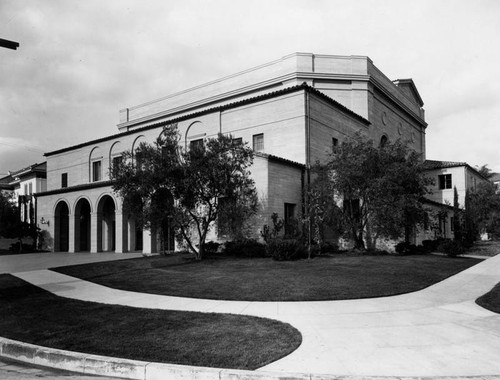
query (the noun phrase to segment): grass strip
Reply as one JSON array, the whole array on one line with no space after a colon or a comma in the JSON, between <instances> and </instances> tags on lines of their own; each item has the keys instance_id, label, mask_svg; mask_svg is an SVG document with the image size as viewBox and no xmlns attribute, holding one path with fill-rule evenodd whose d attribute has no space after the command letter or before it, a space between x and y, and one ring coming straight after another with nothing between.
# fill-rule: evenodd
<instances>
[{"instance_id":1,"label":"grass strip","mask_svg":"<svg viewBox=\"0 0 500 380\"><path fill-rule=\"evenodd\" d=\"M477 299L476 302L479 305L493 312L500 314L500 283L498 283L492 290Z\"/></svg>"},{"instance_id":2,"label":"grass strip","mask_svg":"<svg viewBox=\"0 0 500 380\"><path fill-rule=\"evenodd\" d=\"M384 256L351 256L338 254L328 257L318 257L313 259L288 262L281 262L266 258L245 259L230 257L217 257L196 261L189 260L181 255L161 256L63 267L52 269L58 272L113 288L155 294L221 300L270 301L303 301L356 299L395 295L419 290L429 286L476 264L482 260L467 258L453 258L431 255L401 256L390 255Z\"/></svg>"},{"instance_id":3,"label":"grass strip","mask_svg":"<svg viewBox=\"0 0 500 380\"><path fill-rule=\"evenodd\" d=\"M61 349L108 356L148 361L223 368L255 369L274 361L294 351L301 343L301 334L289 324L269 319L227 314L142 309L80 301L59 297L8 274L2 274L0 278L0 336L33 344Z\"/></svg>"}]
</instances>

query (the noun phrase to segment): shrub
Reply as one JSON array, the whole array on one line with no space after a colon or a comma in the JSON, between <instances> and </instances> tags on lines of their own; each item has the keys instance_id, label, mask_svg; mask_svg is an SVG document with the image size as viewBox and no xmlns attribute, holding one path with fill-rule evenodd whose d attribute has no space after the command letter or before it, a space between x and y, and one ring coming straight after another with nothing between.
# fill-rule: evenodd
<instances>
[{"instance_id":1,"label":"shrub","mask_svg":"<svg viewBox=\"0 0 500 380\"><path fill-rule=\"evenodd\" d=\"M429 252L429 251L425 246L421 245L418 246L407 242L401 242L395 245L395 251L401 255L410 255L425 254Z\"/></svg>"},{"instance_id":2,"label":"shrub","mask_svg":"<svg viewBox=\"0 0 500 380\"><path fill-rule=\"evenodd\" d=\"M438 252L441 252L446 254L450 257L455 257L459 255L461 255L465 253L465 249L463 245L460 241L452 240L445 240L440 243L437 249Z\"/></svg>"},{"instance_id":3,"label":"shrub","mask_svg":"<svg viewBox=\"0 0 500 380\"><path fill-rule=\"evenodd\" d=\"M279 217L277 213L273 213L271 217L271 218L273 225L272 229L266 224L260 232L260 233L262 237L266 243L270 241L272 239L277 238L281 230L284 226L284 220L280 218Z\"/></svg>"},{"instance_id":4,"label":"shrub","mask_svg":"<svg viewBox=\"0 0 500 380\"><path fill-rule=\"evenodd\" d=\"M225 242L225 254L233 256L238 256L251 258L254 257L266 257L266 249L265 245L255 240L251 239L243 240L231 241Z\"/></svg>"},{"instance_id":5,"label":"shrub","mask_svg":"<svg viewBox=\"0 0 500 380\"><path fill-rule=\"evenodd\" d=\"M319 253L322 254L328 254L335 253L339 252L339 246L335 243L326 241L323 245L322 243Z\"/></svg>"},{"instance_id":6,"label":"shrub","mask_svg":"<svg viewBox=\"0 0 500 380\"><path fill-rule=\"evenodd\" d=\"M204 245L203 246L205 255L212 255L217 253L220 245L220 243L219 243L211 241L204 243Z\"/></svg>"},{"instance_id":7,"label":"shrub","mask_svg":"<svg viewBox=\"0 0 500 380\"><path fill-rule=\"evenodd\" d=\"M422 243L422 245L426 251L427 252L432 252L437 250L439 243L439 241L437 240L423 240Z\"/></svg>"},{"instance_id":8,"label":"shrub","mask_svg":"<svg viewBox=\"0 0 500 380\"><path fill-rule=\"evenodd\" d=\"M385 250L377 249L366 249L362 254L365 256L381 256L390 254Z\"/></svg>"},{"instance_id":9,"label":"shrub","mask_svg":"<svg viewBox=\"0 0 500 380\"><path fill-rule=\"evenodd\" d=\"M31 244L27 244L23 243L21 246L21 251L20 248L20 244L21 243L17 242L10 245L9 250L15 252L34 252L33 247Z\"/></svg>"},{"instance_id":10,"label":"shrub","mask_svg":"<svg viewBox=\"0 0 500 380\"><path fill-rule=\"evenodd\" d=\"M399 243L395 245L395 250L398 254L405 255L409 255L414 254L416 250L416 246L415 245L405 241Z\"/></svg>"},{"instance_id":11,"label":"shrub","mask_svg":"<svg viewBox=\"0 0 500 380\"><path fill-rule=\"evenodd\" d=\"M280 261L288 261L295 260L307 257L307 249L299 240L295 239L283 239L277 238L269 241L267 245L267 250L268 254L275 260Z\"/></svg>"}]
</instances>

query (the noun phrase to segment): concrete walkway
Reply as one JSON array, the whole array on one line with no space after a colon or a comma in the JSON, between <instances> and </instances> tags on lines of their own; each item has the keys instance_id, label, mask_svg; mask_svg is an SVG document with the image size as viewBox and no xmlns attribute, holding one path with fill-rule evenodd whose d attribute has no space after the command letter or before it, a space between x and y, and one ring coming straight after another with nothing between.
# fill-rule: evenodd
<instances>
[{"instance_id":1,"label":"concrete walkway","mask_svg":"<svg viewBox=\"0 0 500 380\"><path fill-rule=\"evenodd\" d=\"M299 329L303 336L303 344L290 355L260 369L264 371L290 372L352 376L477 376L500 375L500 316L476 305L474 300L490 290L500 279L500 254L422 291L399 296L361 300L306 302L249 302L205 300L144 294L112 289L47 270L14 273L20 278L60 296L89 301L146 308L242 314L272 318L289 323Z\"/></svg>"}]
</instances>

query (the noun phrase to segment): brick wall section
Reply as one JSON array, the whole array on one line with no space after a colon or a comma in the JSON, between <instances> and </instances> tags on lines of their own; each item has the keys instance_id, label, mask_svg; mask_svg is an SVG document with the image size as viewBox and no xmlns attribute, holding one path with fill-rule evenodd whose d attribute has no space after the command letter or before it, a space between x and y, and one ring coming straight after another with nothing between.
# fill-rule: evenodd
<instances>
[{"instance_id":1,"label":"brick wall section","mask_svg":"<svg viewBox=\"0 0 500 380\"><path fill-rule=\"evenodd\" d=\"M369 132L369 127L321 99L311 95L309 109L311 126L310 136L311 156L311 166L318 160L324 162L332 151L332 138L338 139L339 145L348 138L353 138L355 131L360 131L366 136Z\"/></svg>"},{"instance_id":2,"label":"brick wall section","mask_svg":"<svg viewBox=\"0 0 500 380\"><path fill-rule=\"evenodd\" d=\"M269 190L267 215L266 216L270 223L270 217L273 212L277 212L280 218L284 218L284 203L291 203L296 205L296 217L300 217L301 213L302 194L301 181L302 170L299 168L271 161L269 162L268 173Z\"/></svg>"},{"instance_id":3,"label":"brick wall section","mask_svg":"<svg viewBox=\"0 0 500 380\"><path fill-rule=\"evenodd\" d=\"M304 98L303 91L290 94L225 111L222 114L222 133L231 133L235 138L240 137L252 147L252 135L264 133L264 153L271 154L301 163L305 162L304 116Z\"/></svg>"},{"instance_id":4,"label":"brick wall section","mask_svg":"<svg viewBox=\"0 0 500 380\"><path fill-rule=\"evenodd\" d=\"M379 143L382 136L386 135L390 141L394 141L398 139L408 142L409 147L422 154L425 160L425 128L413 119L409 117L407 113L392 104L390 100L378 91L375 91L370 102L370 121L372 124L370 128L370 138Z\"/></svg>"}]
</instances>

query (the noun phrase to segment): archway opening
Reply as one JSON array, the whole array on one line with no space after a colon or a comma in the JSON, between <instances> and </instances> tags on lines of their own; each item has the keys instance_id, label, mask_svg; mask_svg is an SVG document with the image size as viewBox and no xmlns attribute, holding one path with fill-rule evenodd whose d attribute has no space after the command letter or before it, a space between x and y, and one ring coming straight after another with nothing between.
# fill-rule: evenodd
<instances>
[{"instance_id":1,"label":"archway opening","mask_svg":"<svg viewBox=\"0 0 500 380\"><path fill-rule=\"evenodd\" d=\"M91 210L90 203L85 199L80 199L77 203L75 210L75 251L90 251L91 231Z\"/></svg>"},{"instance_id":2,"label":"archway opening","mask_svg":"<svg viewBox=\"0 0 500 380\"><path fill-rule=\"evenodd\" d=\"M172 195L168 189L158 189L152 198L152 202L153 206L152 211L152 215L157 223L156 234L152 234L152 236L156 235L157 243L152 242L152 249L155 245L157 249L162 252L169 251L173 251L175 248L175 240L172 216L174 202Z\"/></svg>"},{"instance_id":3,"label":"archway opening","mask_svg":"<svg viewBox=\"0 0 500 380\"><path fill-rule=\"evenodd\" d=\"M69 248L69 210L68 206L65 201L60 201L57 205L55 211L54 219L55 223L54 240L54 250L57 252L68 252Z\"/></svg>"},{"instance_id":4,"label":"archway opening","mask_svg":"<svg viewBox=\"0 0 500 380\"><path fill-rule=\"evenodd\" d=\"M110 252L115 250L116 234L115 232L116 228L116 219L115 212L116 208L115 203L112 197L107 195L102 197L98 204L97 230L98 234L97 239L97 252L104 251Z\"/></svg>"}]
</instances>

